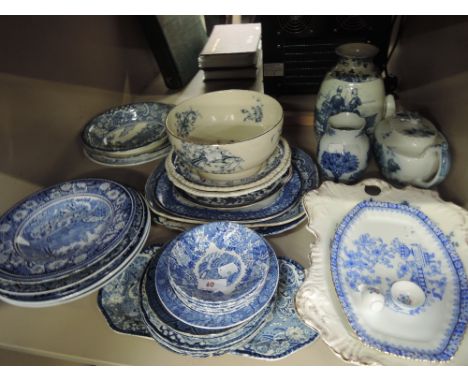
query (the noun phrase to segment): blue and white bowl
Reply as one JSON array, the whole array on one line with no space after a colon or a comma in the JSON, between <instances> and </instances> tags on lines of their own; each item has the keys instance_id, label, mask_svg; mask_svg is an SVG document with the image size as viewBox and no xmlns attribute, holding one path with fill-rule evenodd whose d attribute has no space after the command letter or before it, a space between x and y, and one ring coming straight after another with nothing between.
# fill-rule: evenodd
<instances>
[{"instance_id":1,"label":"blue and white bowl","mask_svg":"<svg viewBox=\"0 0 468 382\"><path fill-rule=\"evenodd\" d=\"M245 90L227 90L209 93L190 99L175 107L169 112L166 123L168 136L177 155L191 167L192 171L197 173L204 178L217 180L236 179L244 178L256 173L275 150L281 135L283 123L283 110L280 104L270 96L257 92Z\"/></svg>"},{"instance_id":2,"label":"blue and white bowl","mask_svg":"<svg viewBox=\"0 0 468 382\"><path fill-rule=\"evenodd\" d=\"M169 266L168 272L171 285L184 302L193 303L200 303L201 307L206 306L210 307L229 306L235 305L244 300L264 284L269 267L269 248L264 239L253 231L241 225L229 222L217 222L197 227L180 235L164 250L162 256L167 257Z\"/></svg>"}]
</instances>

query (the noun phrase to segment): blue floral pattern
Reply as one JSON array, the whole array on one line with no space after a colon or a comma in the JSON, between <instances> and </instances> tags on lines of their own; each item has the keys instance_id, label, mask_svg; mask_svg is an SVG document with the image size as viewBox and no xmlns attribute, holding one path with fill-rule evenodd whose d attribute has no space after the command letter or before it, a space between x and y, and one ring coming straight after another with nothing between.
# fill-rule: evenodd
<instances>
[{"instance_id":1,"label":"blue floral pattern","mask_svg":"<svg viewBox=\"0 0 468 382\"><path fill-rule=\"evenodd\" d=\"M251 121L257 123L258 123L262 122L263 118L263 106L265 106L261 103L260 99L256 99L257 105L249 107L251 108L249 109L244 108L240 110L245 116L243 120L244 121Z\"/></svg>"},{"instance_id":2,"label":"blue floral pattern","mask_svg":"<svg viewBox=\"0 0 468 382\"><path fill-rule=\"evenodd\" d=\"M182 112L178 112L175 114L176 122L175 122L177 133L181 138L185 138L189 136L190 132L192 131L197 120L202 115L197 111L190 108L187 110Z\"/></svg>"},{"instance_id":3,"label":"blue floral pattern","mask_svg":"<svg viewBox=\"0 0 468 382\"><path fill-rule=\"evenodd\" d=\"M345 151L343 153L333 152L324 151L320 158L319 163L326 176L332 177L334 181L340 181L345 174L351 175L359 169L359 160L356 155L352 154L351 152Z\"/></svg>"},{"instance_id":4,"label":"blue floral pattern","mask_svg":"<svg viewBox=\"0 0 468 382\"><path fill-rule=\"evenodd\" d=\"M448 361L454 355L462 338L468 320L468 282L461 261L450 241L430 219L419 210L403 203L397 204L385 202L363 201L347 214L337 229L331 251L331 270L334 284L340 301L351 326L361 340L371 346L389 353L412 358L435 361ZM400 346L393 342L373 337L363 325L358 313L349 295L358 291L360 284L379 289L386 299L386 306L400 314L409 315L421 320L432 313L432 306L440 313L441 309L450 318L446 322L447 327L440 332L439 343L431 349L427 349L427 344L408 346ZM348 233L350 228L355 226L365 211L386 214L391 213L404 215L412 219L414 226L419 226L437 245L439 250L437 254L427 250L424 242L412 242L410 235L406 239L396 237L389 241L364 233L352 240ZM394 281L407 280L415 283L424 291L426 299L423 305L404 311L391 300L390 288ZM451 287L450 307L441 304L446 298L449 282Z\"/></svg>"}]
</instances>

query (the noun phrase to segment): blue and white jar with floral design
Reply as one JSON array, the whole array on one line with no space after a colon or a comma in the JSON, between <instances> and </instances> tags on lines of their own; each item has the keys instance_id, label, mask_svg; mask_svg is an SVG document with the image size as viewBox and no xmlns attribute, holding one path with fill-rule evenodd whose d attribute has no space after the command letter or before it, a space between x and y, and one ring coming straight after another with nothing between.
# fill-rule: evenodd
<instances>
[{"instance_id":1,"label":"blue and white jar with floral design","mask_svg":"<svg viewBox=\"0 0 468 382\"><path fill-rule=\"evenodd\" d=\"M367 168L370 152L370 146L369 139L365 133L366 120L351 112L344 112L335 115L329 118L327 128L319 143L318 156L318 162L320 167L325 178L333 180L337 182L351 183L360 179Z\"/></svg>"},{"instance_id":2,"label":"blue and white jar with floral design","mask_svg":"<svg viewBox=\"0 0 468 382\"><path fill-rule=\"evenodd\" d=\"M318 140L324 134L330 117L341 112L354 113L365 119L365 131L372 138L374 129L379 121L394 114L395 110L395 102L392 95L385 96L384 82L373 62L373 58L378 52L378 48L370 44L358 43L350 43L339 46L335 52L339 57L338 63L326 75L318 92L315 111L315 131Z\"/></svg>"}]
</instances>

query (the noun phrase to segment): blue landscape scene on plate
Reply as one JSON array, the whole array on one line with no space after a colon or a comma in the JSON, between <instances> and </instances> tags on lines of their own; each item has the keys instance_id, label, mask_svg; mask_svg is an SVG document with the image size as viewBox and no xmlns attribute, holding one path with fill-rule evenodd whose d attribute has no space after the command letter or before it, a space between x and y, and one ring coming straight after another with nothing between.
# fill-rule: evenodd
<instances>
[{"instance_id":1,"label":"blue landscape scene on plate","mask_svg":"<svg viewBox=\"0 0 468 382\"><path fill-rule=\"evenodd\" d=\"M385 352L417 359L437 361L449 361L457 350L463 335L468 319L468 282L461 262L452 243L426 215L406 203L398 204L386 202L375 202L371 200L361 202L348 213L337 229L331 251L331 269L335 288L351 327L364 342ZM360 284L379 289L388 298L392 284L399 280L406 280L414 282L423 290L426 296L424 304L415 308L406 310L393 303L386 306L402 314L417 317L430 310L432 304L443 302L449 282L453 291L454 306L447 307L446 313L450 318L450 322L439 345L433 349L401 347L372 337L362 325L349 299L348 291L358 292ZM386 241L379 237L364 233L352 240L352 248L344 245L350 227L354 226L365 211L382 212L390 212L411 217L416 225L420 226L438 245L442 258L427 249L424 242L413 242L409 239L404 240L399 237ZM386 277L380 276L376 268L385 269ZM442 261L446 264L448 271L442 272Z\"/></svg>"},{"instance_id":2,"label":"blue landscape scene on plate","mask_svg":"<svg viewBox=\"0 0 468 382\"><path fill-rule=\"evenodd\" d=\"M135 201L127 189L117 183L98 179L83 179L64 183L39 192L27 198L14 207L0 218L0 272L3 279L27 278L34 277L47 279L50 275L58 275L89 263L115 246L127 231L135 212Z\"/></svg>"},{"instance_id":3,"label":"blue landscape scene on plate","mask_svg":"<svg viewBox=\"0 0 468 382\"><path fill-rule=\"evenodd\" d=\"M265 240L253 231L241 225L228 222L218 222L199 226L181 234L164 250L162 256L168 256L169 264L168 272L171 279L186 294L197 299L208 301L225 302L242 298L259 286L266 277L270 261L270 252L269 247ZM222 280L226 282L225 286L219 290L201 290L198 286L202 280ZM228 267L233 271L228 273L221 272Z\"/></svg>"},{"instance_id":4,"label":"blue landscape scene on plate","mask_svg":"<svg viewBox=\"0 0 468 382\"><path fill-rule=\"evenodd\" d=\"M144 213L148 213L145 209L142 201L138 199L136 202L135 215L127 233L117 247L107 254L96 259L85 266L60 275L55 275L49 279L42 279L40 283L37 282L36 277L9 280L0 276L0 288L7 292L36 294L37 293L45 294L44 298L48 299L56 296L48 291L52 290L58 293L66 292L70 290L70 285L76 285L75 283L80 281L93 274L100 269L111 266L115 259L125 252L125 248L132 248L132 243L139 237L144 217Z\"/></svg>"},{"instance_id":5,"label":"blue landscape scene on plate","mask_svg":"<svg viewBox=\"0 0 468 382\"><path fill-rule=\"evenodd\" d=\"M82 137L85 143L91 147L106 151L116 151L129 150L144 146L162 138L165 134L165 118L174 105L152 102L145 102L119 106L109 110L91 120L84 128ZM135 128L139 129L135 135Z\"/></svg>"}]
</instances>

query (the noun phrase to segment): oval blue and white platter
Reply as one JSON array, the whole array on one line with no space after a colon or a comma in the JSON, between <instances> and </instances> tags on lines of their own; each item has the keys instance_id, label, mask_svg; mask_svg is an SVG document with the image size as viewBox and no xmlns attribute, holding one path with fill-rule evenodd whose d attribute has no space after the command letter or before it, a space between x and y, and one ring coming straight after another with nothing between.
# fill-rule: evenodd
<instances>
[{"instance_id":1,"label":"oval blue and white platter","mask_svg":"<svg viewBox=\"0 0 468 382\"><path fill-rule=\"evenodd\" d=\"M127 188L113 181L98 179L81 179L60 184L38 192L26 198L0 217L0 279L9 280L50 280L59 275L67 274L78 268L82 268L103 256L118 245L130 227L135 211L135 202Z\"/></svg>"},{"instance_id":2,"label":"oval blue and white platter","mask_svg":"<svg viewBox=\"0 0 468 382\"><path fill-rule=\"evenodd\" d=\"M395 203L378 201L362 201L347 214L337 229L331 249L331 269L335 287L344 311L352 328L363 342L384 352L408 358L432 361L448 361L454 356L463 337L468 319L468 284L462 262L448 237L422 212L406 203ZM423 305L414 308L404 309L394 301L390 292L393 284L402 280L409 281L424 292L425 298ZM362 287L371 288L385 297L385 305L381 311L372 311L366 303L361 292ZM410 303L411 296L408 290L401 300Z\"/></svg>"}]
</instances>

